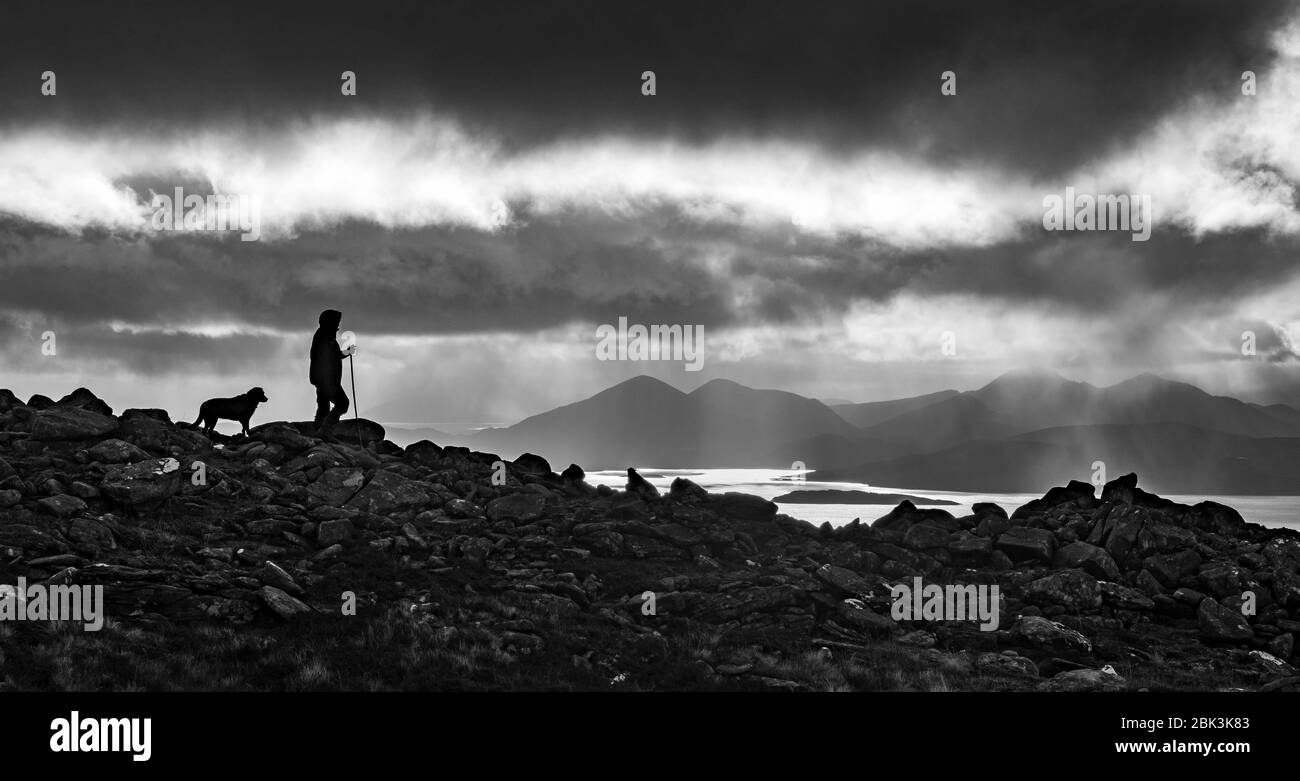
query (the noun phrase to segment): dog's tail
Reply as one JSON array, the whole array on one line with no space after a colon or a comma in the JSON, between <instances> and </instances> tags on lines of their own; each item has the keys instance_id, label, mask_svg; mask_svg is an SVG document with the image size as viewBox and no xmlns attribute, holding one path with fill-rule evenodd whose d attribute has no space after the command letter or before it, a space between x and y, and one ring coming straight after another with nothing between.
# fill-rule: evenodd
<instances>
[{"instance_id":1,"label":"dog's tail","mask_svg":"<svg viewBox=\"0 0 1300 781\"><path fill-rule=\"evenodd\" d=\"M198 416L194 422L189 426L196 428L198 428L203 419L203 413L201 408L198 414Z\"/></svg>"}]
</instances>

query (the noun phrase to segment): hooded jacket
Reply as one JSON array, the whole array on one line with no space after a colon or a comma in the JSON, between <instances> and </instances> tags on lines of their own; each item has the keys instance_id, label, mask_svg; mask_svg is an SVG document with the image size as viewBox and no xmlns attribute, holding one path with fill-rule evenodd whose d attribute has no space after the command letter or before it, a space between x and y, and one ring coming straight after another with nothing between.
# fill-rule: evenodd
<instances>
[{"instance_id":1,"label":"hooded jacket","mask_svg":"<svg viewBox=\"0 0 1300 781\"><path fill-rule=\"evenodd\" d=\"M342 313L336 310L325 310L319 315L319 327L313 337L310 356L310 383L320 387L336 387L341 383L343 354L338 345L336 335L341 321Z\"/></svg>"}]
</instances>

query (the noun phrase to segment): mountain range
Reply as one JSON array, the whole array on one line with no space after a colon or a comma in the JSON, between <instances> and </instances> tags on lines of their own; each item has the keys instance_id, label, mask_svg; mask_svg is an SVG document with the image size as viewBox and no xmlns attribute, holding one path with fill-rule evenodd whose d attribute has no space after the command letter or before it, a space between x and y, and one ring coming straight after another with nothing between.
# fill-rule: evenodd
<instances>
[{"instance_id":1,"label":"mountain range","mask_svg":"<svg viewBox=\"0 0 1300 781\"><path fill-rule=\"evenodd\" d=\"M753 389L724 379L713 380L688 393L647 375L630 379L584 400L464 438L463 444L513 457L523 452L539 453L556 462L576 462L588 468L663 467L700 468L791 468L797 461L816 471L814 479L865 483L900 488L986 492L1033 492L1074 479L1088 480L1102 464L1107 476L1137 471L1145 483L1161 493L1300 494L1300 410L1282 404L1262 405L1207 393L1192 385L1146 373L1104 388L1067 379L1052 371L1012 371L973 391L950 390L883 402L828 404L785 391Z\"/></svg>"}]
</instances>

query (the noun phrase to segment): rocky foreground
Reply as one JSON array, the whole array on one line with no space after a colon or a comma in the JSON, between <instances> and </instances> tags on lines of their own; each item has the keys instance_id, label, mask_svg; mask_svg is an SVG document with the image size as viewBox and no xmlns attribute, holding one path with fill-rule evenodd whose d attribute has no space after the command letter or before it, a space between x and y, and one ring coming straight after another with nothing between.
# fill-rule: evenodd
<instances>
[{"instance_id":1,"label":"rocky foreground","mask_svg":"<svg viewBox=\"0 0 1300 781\"><path fill-rule=\"evenodd\" d=\"M538 455L503 463L499 456L421 442L402 449L368 421L340 423L333 443L314 437L311 424L277 422L257 426L248 437L206 436L157 410L129 409L119 415L81 388L57 402L38 395L25 403L0 389L0 583L104 584L108 621L103 632L15 622L0 625L0 686L9 689L608 689L953 690L1298 689L1293 636L1300 627L1300 534L1248 524L1231 508L1208 501L1186 507L1142 491L1131 474L1106 484L1099 498L1091 485L1074 481L1013 512L986 503L964 518L904 502L874 523L822 528L781 514L772 502L740 493L712 494L680 477L665 496L631 470L625 492L592 487L575 464L558 474ZM998 584L1003 599L999 627L983 633L976 622L894 621L889 586L921 576L927 583Z\"/></svg>"}]
</instances>

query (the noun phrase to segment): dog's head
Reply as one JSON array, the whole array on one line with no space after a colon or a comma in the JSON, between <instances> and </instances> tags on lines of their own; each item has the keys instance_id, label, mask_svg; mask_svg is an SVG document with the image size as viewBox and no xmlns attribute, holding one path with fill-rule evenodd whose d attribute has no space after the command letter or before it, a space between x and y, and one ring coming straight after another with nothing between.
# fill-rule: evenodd
<instances>
[{"instance_id":1,"label":"dog's head","mask_svg":"<svg viewBox=\"0 0 1300 781\"><path fill-rule=\"evenodd\" d=\"M244 395L255 402L269 402L269 400L266 396L263 389L260 387L254 387Z\"/></svg>"}]
</instances>

